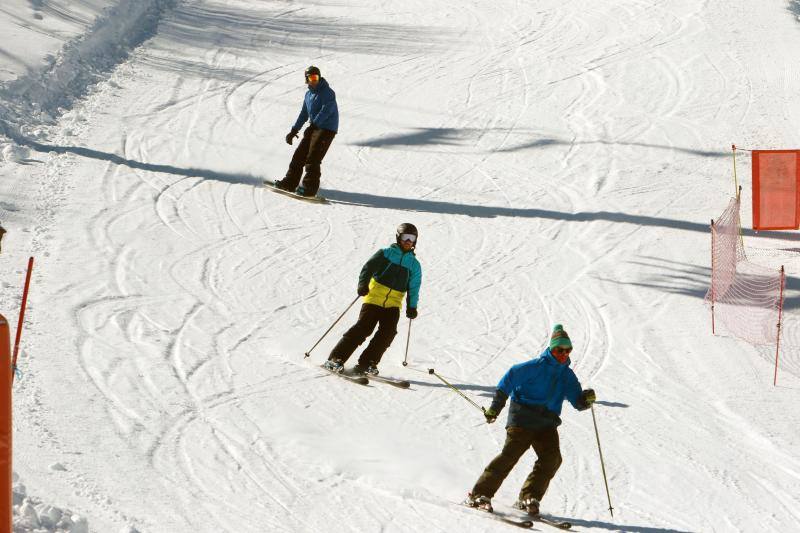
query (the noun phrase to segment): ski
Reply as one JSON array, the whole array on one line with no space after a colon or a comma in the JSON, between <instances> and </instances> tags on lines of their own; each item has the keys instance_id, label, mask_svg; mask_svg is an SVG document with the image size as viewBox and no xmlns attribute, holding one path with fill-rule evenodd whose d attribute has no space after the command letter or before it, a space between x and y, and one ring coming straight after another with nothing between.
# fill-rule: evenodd
<instances>
[{"instance_id":1,"label":"ski","mask_svg":"<svg viewBox=\"0 0 800 533\"><path fill-rule=\"evenodd\" d=\"M522 528L529 529L533 528L533 522L530 520L520 520L503 515L488 511L461 503L460 505L467 508L481 513L495 520L503 522L507 524Z\"/></svg>"},{"instance_id":2,"label":"ski","mask_svg":"<svg viewBox=\"0 0 800 533\"><path fill-rule=\"evenodd\" d=\"M572 525L571 522L554 519L552 519L541 515L536 517L531 517L534 521L546 524L559 529L566 530L570 529Z\"/></svg>"},{"instance_id":3,"label":"ski","mask_svg":"<svg viewBox=\"0 0 800 533\"><path fill-rule=\"evenodd\" d=\"M314 203L320 203L327 204L328 202L324 197L320 196L304 196L297 194L293 191L289 191L276 187L275 181L265 179L263 182L265 186L269 188L275 192L299 199Z\"/></svg>"},{"instance_id":4,"label":"ski","mask_svg":"<svg viewBox=\"0 0 800 533\"><path fill-rule=\"evenodd\" d=\"M320 364L320 368L332 375L337 376L343 379L362 385L369 385L369 379L363 376L355 376L333 371L321 365Z\"/></svg>"},{"instance_id":5,"label":"ski","mask_svg":"<svg viewBox=\"0 0 800 533\"><path fill-rule=\"evenodd\" d=\"M410 387L410 382L406 380L399 379L386 377L379 375L373 375L369 374L368 379L375 381L385 383L394 386L398 388L407 389Z\"/></svg>"}]
</instances>

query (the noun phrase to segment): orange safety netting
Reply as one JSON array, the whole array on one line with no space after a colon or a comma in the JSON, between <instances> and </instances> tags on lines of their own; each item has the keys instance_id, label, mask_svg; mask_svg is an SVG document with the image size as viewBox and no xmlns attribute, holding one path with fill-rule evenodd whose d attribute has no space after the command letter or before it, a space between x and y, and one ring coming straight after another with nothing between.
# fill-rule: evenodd
<instances>
[{"instance_id":1,"label":"orange safety netting","mask_svg":"<svg viewBox=\"0 0 800 533\"><path fill-rule=\"evenodd\" d=\"M780 318L783 301L783 271L748 262L739 231L739 198L732 198L727 208L719 218L712 223L712 262L711 285L704 300L712 305L712 329L716 320L721 321L730 334L754 344L774 344L778 342Z\"/></svg>"},{"instance_id":2,"label":"orange safety netting","mask_svg":"<svg viewBox=\"0 0 800 533\"><path fill-rule=\"evenodd\" d=\"M757 230L780 230L800 228L800 178L800 150L752 150L753 222L753 228Z\"/></svg>"}]
</instances>

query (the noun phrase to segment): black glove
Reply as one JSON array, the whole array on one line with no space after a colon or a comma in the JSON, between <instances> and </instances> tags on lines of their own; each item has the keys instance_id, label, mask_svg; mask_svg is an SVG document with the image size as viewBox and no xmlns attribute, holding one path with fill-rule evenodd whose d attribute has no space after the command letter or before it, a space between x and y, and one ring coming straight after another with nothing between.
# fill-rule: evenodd
<instances>
[{"instance_id":1,"label":"black glove","mask_svg":"<svg viewBox=\"0 0 800 533\"><path fill-rule=\"evenodd\" d=\"M496 413L491 407L489 408L484 410L484 415L488 424L495 422L498 415L497 411Z\"/></svg>"},{"instance_id":2,"label":"black glove","mask_svg":"<svg viewBox=\"0 0 800 533\"><path fill-rule=\"evenodd\" d=\"M407 307L406 312L406 314L407 318L412 319L412 320L416 318L418 314L416 308L411 307Z\"/></svg>"},{"instance_id":3,"label":"black glove","mask_svg":"<svg viewBox=\"0 0 800 533\"><path fill-rule=\"evenodd\" d=\"M596 400L596 395L594 389L584 389L581 394L581 400L587 410Z\"/></svg>"},{"instance_id":4,"label":"black glove","mask_svg":"<svg viewBox=\"0 0 800 533\"><path fill-rule=\"evenodd\" d=\"M292 128L290 132L286 135L285 140L287 144L292 145L293 141L293 137L294 138L298 137L298 134L299 130Z\"/></svg>"},{"instance_id":5,"label":"black glove","mask_svg":"<svg viewBox=\"0 0 800 533\"><path fill-rule=\"evenodd\" d=\"M357 292L359 296L366 296L369 292L369 286L367 285L359 285L357 289Z\"/></svg>"}]
</instances>

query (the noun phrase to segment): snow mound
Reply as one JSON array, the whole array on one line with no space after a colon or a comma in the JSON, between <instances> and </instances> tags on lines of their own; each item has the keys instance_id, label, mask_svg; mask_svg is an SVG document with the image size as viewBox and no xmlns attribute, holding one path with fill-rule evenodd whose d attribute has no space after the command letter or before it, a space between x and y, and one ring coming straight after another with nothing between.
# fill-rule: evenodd
<instances>
[{"instance_id":1,"label":"snow mound","mask_svg":"<svg viewBox=\"0 0 800 533\"><path fill-rule=\"evenodd\" d=\"M36 498L28 497L26 487L20 482L16 472L13 476L13 533L42 533L46 532L69 533L89 533L88 520L67 509L63 509L46 504Z\"/></svg>"},{"instance_id":2,"label":"snow mound","mask_svg":"<svg viewBox=\"0 0 800 533\"><path fill-rule=\"evenodd\" d=\"M51 57L44 68L0 86L0 131L11 137L23 124L32 122L51 123L63 110L71 108L73 102L86 94L90 87L100 81L116 66L127 58L131 50L153 35L164 12L174 6L176 0L121 0L117 5L106 9L96 20L87 33L67 42L56 57Z\"/></svg>"}]
</instances>

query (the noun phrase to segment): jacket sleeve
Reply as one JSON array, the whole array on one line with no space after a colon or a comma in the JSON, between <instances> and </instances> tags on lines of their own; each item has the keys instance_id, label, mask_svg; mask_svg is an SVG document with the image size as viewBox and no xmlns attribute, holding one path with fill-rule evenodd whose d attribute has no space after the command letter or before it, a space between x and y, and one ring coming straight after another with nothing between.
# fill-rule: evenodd
<instances>
[{"instance_id":1,"label":"jacket sleeve","mask_svg":"<svg viewBox=\"0 0 800 533\"><path fill-rule=\"evenodd\" d=\"M359 286L368 285L373 275L385 264L386 260L382 250L378 250L375 254L372 255L362 268L360 273L358 282Z\"/></svg>"},{"instance_id":2,"label":"jacket sleeve","mask_svg":"<svg viewBox=\"0 0 800 533\"><path fill-rule=\"evenodd\" d=\"M308 113L305 98L304 99L300 112L296 121L292 129L299 131L308 119Z\"/></svg>"},{"instance_id":3,"label":"jacket sleeve","mask_svg":"<svg viewBox=\"0 0 800 533\"><path fill-rule=\"evenodd\" d=\"M510 396L510 395L514 388L514 384L515 376L514 367L511 367L501 379L497 385L497 389L503 392L506 396Z\"/></svg>"},{"instance_id":4,"label":"jacket sleeve","mask_svg":"<svg viewBox=\"0 0 800 533\"><path fill-rule=\"evenodd\" d=\"M338 107L333 89L329 89L322 94L322 100L320 109L311 119L311 123L317 126L319 126L326 123L329 118L335 114L338 114Z\"/></svg>"},{"instance_id":5,"label":"jacket sleeve","mask_svg":"<svg viewBox=\"0 0 800 533\"><path fill-rule=\"evenodd\" d=\"M573 371L570 369L567 376L567 382L565 388L565 394L567 399L573 406L577 410L581 411L590 408L583 399L581 385Z\"/></svg>"},{"instance_id":6,"label":"jacket sleeve","mask_svg":"<svg viewBox=\"0 0 800 533\"><path fill-rule=\"evenodd\" d=\"M490 408L492 410L497 414L499 414L505 406L508 396L505 392L499 389L496 389Z\"/></svg>"},{"instance_id":7,"label":"jacket sleeve","mask_svg":"<svg viewBox=\"0 0 800 533\"><path fill-rule=\"evenodd\" d=\"M407 307L412 308L416 308L418 305L419 292L422 280L422 270L420 265L416 260L412 268L410 274L408 286L407 301Z\"/></svg>"}]
</instances>

